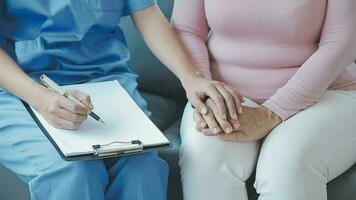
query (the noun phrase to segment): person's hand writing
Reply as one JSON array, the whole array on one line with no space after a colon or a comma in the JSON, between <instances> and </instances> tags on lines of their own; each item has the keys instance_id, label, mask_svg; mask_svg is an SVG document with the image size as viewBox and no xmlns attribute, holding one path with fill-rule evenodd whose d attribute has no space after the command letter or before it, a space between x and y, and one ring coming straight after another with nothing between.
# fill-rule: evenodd
<instances>
[{"instance_id":1,"label":"person's hand writing","mask_svg":"<svg viewBox=\"0 0 356 200\"><path fill-rule=\"evenodd\" d=\"M54 92L49 91L48 89L44 88L43 92L43 96L37 99L41 102L38 102L34 107L37 111L41 113L44 118L52 125L57 128L64 129L77 129L81 124L81 123L87 119L87 115L90 113L93 108L89 95L86 94L79 91L74 90L68 91L70 93L88 107L83 107L64 97Z\"/></svg>"}]
</instances>

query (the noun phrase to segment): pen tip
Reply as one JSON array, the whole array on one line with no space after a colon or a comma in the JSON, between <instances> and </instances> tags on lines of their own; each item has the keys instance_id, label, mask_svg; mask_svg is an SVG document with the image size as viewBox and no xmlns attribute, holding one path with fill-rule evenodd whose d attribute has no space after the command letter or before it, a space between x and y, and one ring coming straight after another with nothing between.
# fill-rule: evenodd
<instances>
[{"instance_id":1,"label":"pen tip","mask_svg":"<svg viewBox=\"0 0 356 200\"><path fill-rule=\"evenodd\" d=\"M98 121L105 125L107 124L101 119Z\"/></svg>"}]
</instances>

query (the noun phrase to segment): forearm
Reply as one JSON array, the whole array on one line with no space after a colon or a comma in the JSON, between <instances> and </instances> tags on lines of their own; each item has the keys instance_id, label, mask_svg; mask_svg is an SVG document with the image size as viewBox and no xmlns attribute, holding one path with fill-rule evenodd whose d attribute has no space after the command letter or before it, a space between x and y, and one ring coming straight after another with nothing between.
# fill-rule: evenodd
<instances>
[{"instance_id":1,"label":"forearm","mask_svg":"<svg viewBox=\"0 0 356 200\"><path fill-rule=\"evenodd\" d=\"M304 109L312 105L320 99L320 98L335 79L346 66L352 63L353 57L351 52L341 52L341 51L322 48L315 53L297 72L286 85L277 91L278 92L263 104L276 113L284 120Z\"/></svg>"},{"instance_id":2,"label":"forearm","mask_svg":"<svg viewBox=\"0 0 356 200\"><path fill-rule=\"evenodd\" d=\"M175 32L182 43L186 51L189 55L194 63L194 67L201 71L206 78L212 78L210 67L210 63L209 54L207 46L209 27L206 16L205 9L204 0L197 0L193 1L189 0L179 0L175 1L171 19L171 24Z\"/></svg>"},{"instance_id":3,"label":"forearm","mask_svg":"<svg viewBox=\"0 0 356 200\"><path fill-rule=\"evenodd\" d=\"M25 73L22 70L7 54L7 53L0 49L0 87L5 89L16 96L23 100L31 105L36 105L36 99L40 98L40 95L44 92L44 88Z\"/></svg>"},{"instance_id":4,"label":"forearm","mask_svg":"<svg viewBox=\"0 0 356 200\"><path fill-rule=\"evenodd\" d=\"M284 120L317 102L334 80L345 68L353 62L355 58L356 34L356 17L355 12L356 6L353 0L346 0L341 2L336 0L329 0L328 7L326 16L322 31L318 50L302 65L285 86L278 90L276 94L266 101L264 105L276 113Z\"/></svg>"},{"instance_id":5,"label":"forearm","mask_svg":"<svg viewBox=\"0 0 356 200\"><path fill-rule=\"evenodd\" d=\"M154 54L179 78L186 92L186 96L193 106L197 108L202 114L206 114L207 110L206 106L203 102L204 97L211 97L218 106L220 115L225 119L227 116L227 110L232 118L237 118L237 111L241 103L238 93L229 86L223 83L207 79L203 75L195 66L191 58L176 35L166 19L162 14L157 5L155 5L137 12L133 14L133 19L139 31L143 37L146 43Z\"/></svg>"},{"instance_id":6,"label":"forearm","mask_svg":"<svg viewBox=\"0 0 356 200\"><path fill-rule=\"evenodd\" d=\"M210 69L210 64L208 50L206 45L206 41L202 40L199 36L189 31L187 31L183 29L175 22L174 24L173 22L173 27L177 36L180 40L181 41L194 64L194 67L200 71L206 78L211 79L212 75Z\"/></svg>"},{"instance_id":7,"label":"forearm","mask_svg":"<svg viewBox=\"0 0 356 200\"><path fill-rule=\"evenodd\" d=\"M166 65L181 81L184 85L184 80L189 79L195 76L200 75L200 71L196 70L190 58L184 50L182 45L176 36L173 30L170 26L168 22L162 14L160 10L157 6L152 6L148 8L133 14L133 19L137 28L138 28L146 43L154 54L160 59L162 63Z\"/></svg>"}]
</instances>

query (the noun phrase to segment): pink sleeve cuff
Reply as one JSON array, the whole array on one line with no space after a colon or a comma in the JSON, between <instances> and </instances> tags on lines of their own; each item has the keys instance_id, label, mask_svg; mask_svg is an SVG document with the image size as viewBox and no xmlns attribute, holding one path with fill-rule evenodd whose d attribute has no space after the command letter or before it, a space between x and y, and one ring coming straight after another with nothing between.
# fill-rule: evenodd
<instances>
[{"instance_id":1,"label":"pink sleeve cuff","mask_svg":"<svg viewBox=\"0 0 356 200\"><path fill-rule=\"evenodd\" d=\"M291 113L286 111L283 109L277 104L276 104L269 100L268 100L263 103L263 106L267 108L273 112L277 115L284 121L288 119L290 117L296 113Z\"/></svg>"}]
</instances>

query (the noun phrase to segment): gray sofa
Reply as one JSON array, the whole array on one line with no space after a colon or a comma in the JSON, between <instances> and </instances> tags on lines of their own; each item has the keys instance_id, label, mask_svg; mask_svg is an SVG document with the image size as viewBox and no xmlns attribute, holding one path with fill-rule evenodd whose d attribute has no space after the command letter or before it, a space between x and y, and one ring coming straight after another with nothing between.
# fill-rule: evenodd
<instances>
[{"instance_id":1,"label":"gray sofa","mask_svg":"<svg viewBox=\"0 0 356 200\"><path fill-rule=\"evenodd\" d=\"M130 63L131 68L140 75L139 82L139 88L146 100L148 101L150 110L153 112L151 119L166 135L173 144L172 148L160 151L160 155L170 164L170 173L168 199L173 200L179 200L183 199L179 173L178 158L178 154L180 142L179 134L180 120L186 100L183 90L179 82L148 50L132 25L130 18L126 17L120 24L125 31L128 43L132 52L133 57ZM328 184L328 200L351 200L356 199L356 165L345 173ZM0 165L0 200L27 200L29 197L27 186L23 183L12 173L7 169ZM161 0L160 5L165 15L169 18L174 0ZM258 196L253 187L254 176L252 176L247 183L249 195L251 200L255 200Z\"/></svg>"}]
</instances>

